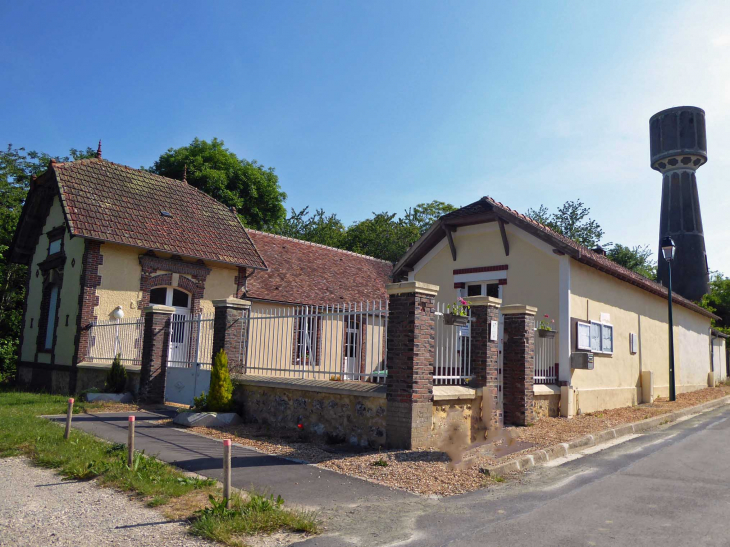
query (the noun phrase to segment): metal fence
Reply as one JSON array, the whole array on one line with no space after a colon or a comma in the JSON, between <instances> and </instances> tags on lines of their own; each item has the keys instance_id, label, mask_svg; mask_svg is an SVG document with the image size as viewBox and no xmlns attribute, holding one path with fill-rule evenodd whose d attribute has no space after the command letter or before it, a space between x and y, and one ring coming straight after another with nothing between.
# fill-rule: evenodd
<instances>
[{"instance_id":1,"label":"metal fence","mask_svg":"<svg viewBox=\"0 0 730 547\"><path fill-rule=\"evenodd\" d=\"M536 328L535 335L535 365L534 382L537 384L550 384L557 383L558 379L558 370L556 349L557 331L549 331L553 334L544 337L540 336L540 332Z\"/></svg>"},{"instance_id":2,"label":"metal fence","mask_svg":"<svg viewBox=\"0 0 730 547\"><path fill-rule=\"evenodd\" d=\"M104 320L93 322L89 328L89 342L86 359L91 362L111 364L115 356L119 353L122 363L129 365L141 365L143 332L144 318L122 320Z\"/></svg>"},{"instance_id":3,"label":"metal fence","mask_svg":"<svg viewBox=\"0 0 730 547\"><path fill-rule=\"evenodd\" d=\"M470 334L471 316L466 317L466 325L452 325L448 324L446 312L447 305L443 303L436 303L435 324L434 385L444 384L459 385L471 378L471 339Z\"/></svg>"},{"instance_id":4,"label":"metal fence","mask_svg":"<svg viewBox=\"0 0 730 547\"><path fill-rule=\"evenodd\" d=\"M380 382L384 382L387 375L386 342L388 315L387 301L369 301L357 303L326 306L308 306L274 307L268 309L252 310L249 317L245 371L250 374L281 377Z\"/></svg>"},{"instance_id":5,"label":"metal fence","mask_svg":"<svg viewBox=\"0 0 730 547\"><path fill-rule=\"evenodd\" d=\"M188 368L198 364L205 368L211 369L212 359L214 314L199 315L191 317L183 314L173 314L170 326L170 345L168 361L168 366L175 368Z\"/></svg>"}]
</instances>

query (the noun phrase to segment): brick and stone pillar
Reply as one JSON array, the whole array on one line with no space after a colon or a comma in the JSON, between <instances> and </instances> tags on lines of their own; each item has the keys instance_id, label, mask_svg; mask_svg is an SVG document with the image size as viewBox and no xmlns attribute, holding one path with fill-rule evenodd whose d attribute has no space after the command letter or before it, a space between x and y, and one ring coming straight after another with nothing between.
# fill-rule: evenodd
<instances>
[{"instance_id":1,"label":"brick and stone pillar","mask_svg":"<svg viewBox=\"0 0 730 547\"><path fill-rule=\"evenodd\" d=\"M175 310L173 307L161 305L150 305L144 308L144 330L139 395L140 400L149 403L164 403L166 376L169 352L171 317Z\"/></svg>"},{"instance_id":2,"label":"brick and stone pillar","mask_svg":"<svg viewBox=\"0 0 730 547\"><path fill-rule=\"evenodd\" d=\"M501 299L487 296L469 297L471 312L471 362L472 372L474 376L473 385L482 399L482 413L481 418L483 425L489 430L494 430L503 426L503 413L499 401L499 342L498 338L499 310L501 306Z\"/></svg>"},{"instance_id":3,"label":"brick and stone pillar","mask_svg":"<svg viewBox=\"0 0 730 547\"><path fill-rule=\"evenodd\" d=\"M520 304L502 306L500 310L504 320L503 363L503 401L504 423L514 425L524 425L534 422L533 394L535 361L535 316L537 308Z\"/></svg>"},{"instance_id":4,"label":"brick and stone pillar","mask_svg":"<svg viewBox=\"0 0 730 547\"><path fill-rule=\"evenodd\" d=\"M388 375L386 383L387 394L386 441L389 447L412 449L426 446L430 438L432 419L433 393L433 377L435 334L434 298L438 291L438 286L417 282L403 282L386 285L389 296L389 315L387 333L387 357Z\"/></svg>"},{"instance_id":5,"label":"brick and stone pillar","mask_svg":"<svg viewBox=\"0 0 730 547\"><path fill-rule=\"evenodd\" d=\"M248 319L251 303L248 301L235 298L213 300L213 305L215 309L213 341L213 357L222 349L226 351L230 373L245 374L245 352L247 347Z\"/></svg>"}]
</instances>

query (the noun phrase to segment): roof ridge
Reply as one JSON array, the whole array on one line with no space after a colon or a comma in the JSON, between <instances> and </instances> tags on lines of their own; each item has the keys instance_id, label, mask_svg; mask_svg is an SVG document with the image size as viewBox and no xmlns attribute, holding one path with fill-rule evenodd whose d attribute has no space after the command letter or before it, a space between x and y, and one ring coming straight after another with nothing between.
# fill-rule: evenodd
<instances>
[{"instance_id":1,"label":"roof ridge","mask_svg":"<svg viewBox=\"0 0 730 547\"><path fill-rule=\"evenodd\" d=\"M375 261L390 265L394 265L392 262L367 255L335 247L286 236L249 228L247 228L248 231L281 239L313 246L336 251L347 254Z\"/></svg>"},{"instance_id":2,"label":"roof ridge","mask_svg":"<svg viewBox=\"0 0 730 547\"><path fill-rule=\"evenodd\" d=\"M584 255L600 264L602 258L611 262L611 266L629 275L637 275L663 292L668 292L666 288L660 283L631 270L615 262L606 256L600 255L587 247L563 235L558 233L542 223L536 221L527 215L522 214L515 210L488 196L484 196L482 199L492 203L512 213L525 220L546 230L551 234L574 247ZM697 304L681 295L674 293L673 297L678 298L685 302L694 306L699 307Z\"/></svg>"}]
</instances>

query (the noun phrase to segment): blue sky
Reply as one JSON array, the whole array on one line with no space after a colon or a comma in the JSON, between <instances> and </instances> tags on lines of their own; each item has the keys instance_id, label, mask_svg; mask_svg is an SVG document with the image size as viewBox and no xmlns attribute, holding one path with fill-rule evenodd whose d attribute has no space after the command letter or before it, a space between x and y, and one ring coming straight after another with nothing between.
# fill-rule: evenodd
<instances>
[{"instance_id":1,"label":"blue sky","mask_svg":"<svg viewBox=\"0 0 730 547\"><path fill-rule=\"evenodd\" d=\"M569 199L582 199L606 231L605 241L657 246L661 176L649 168L648 118L658 110L686 103L706 109L709 163L697 172L710 267L730 274L730 229L726 220L730 204L726 181L730 158L730 2L665 1L659 2L416 2L222 2L4 2L0 14L0 141L57 154L103 141L104 158L130 166L149 166L166 148L186 145L194 138L220 138L239 156L275 167L291 208L321 207L349 223L383 210L398 212L417 203L438 199L463 206L487 194L522 212L542 204L553 208Z\"/></svg>"}]
</instances>

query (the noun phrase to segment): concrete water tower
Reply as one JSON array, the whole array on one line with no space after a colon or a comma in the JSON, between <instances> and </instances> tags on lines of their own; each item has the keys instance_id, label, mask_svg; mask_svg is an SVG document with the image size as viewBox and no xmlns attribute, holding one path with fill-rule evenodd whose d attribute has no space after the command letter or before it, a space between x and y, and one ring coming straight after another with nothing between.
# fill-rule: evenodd
<instances>
[{"instance_id":1,"label":"concrete water tower","mask_svg":"<svg viewBox=\"0 0 730 547\"><path fill-rule=\"evenodd\" d=\"M704 109L684 105L664 110L650 117L651 167L663 174L659 241L668 236L672 238L676 246L675 257L672 267L672 283L674 291L691 300L697 301L708 292L709 275L695 171L707 161L707 153ZM662 256L660 247L658 262L658 279L663 285L667 284L667 263Z\"/></svg>"}]
</instances>

